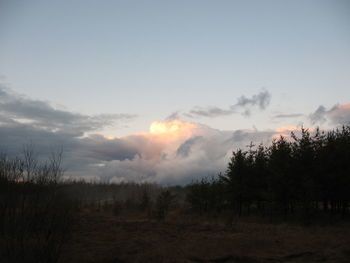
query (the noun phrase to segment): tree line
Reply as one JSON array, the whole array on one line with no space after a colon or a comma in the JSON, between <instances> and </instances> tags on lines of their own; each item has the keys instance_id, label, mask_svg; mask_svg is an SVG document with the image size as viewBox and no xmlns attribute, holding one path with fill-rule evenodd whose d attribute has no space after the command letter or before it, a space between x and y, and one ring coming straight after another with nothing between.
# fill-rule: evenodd
<instances>
[{"instance_id":1,"label":"tree line","mask_svg":"<svg viewBox=\"0 0 350 263\"><path fill-rule=\"evenodd\" d=\"M293 133L287 138L282 136L278 139L273 140L271 145L267 147L259 144L256 148L252 143L247 150L237 149L232 155L225 173L211 179L205 179L192 183L189 187L187 199L193 209L200 213L220 213L224 211L230 211L238 216L255 213L264 216L279 216L285 218L298 216L307 219L328 214L345 216L349 210L350 190L350 126L343 126L342 128L326 132L317 129L311 133L308 129L302 128L300 137Z\"/></svg>"},{"instance_id":2,"label":"tree line","mask_svg":"<svg viewBox=\"0 0 350 263\"><path fill-rule=\"evenodd\" d=\"M58 262L62 247L66 241L70 232L73 220L73 212L75 208L75 201L68 196L65 188L60 179L64 172L61 166L62 154L62 150L52 152L51 156L46 160L39 161L34 152L32 144L24 146L22 157L10 158L4 154L0 154L0 262L11 263L21 262L28 263L37 262L53 263Z\"/></svg>"}]
</instances>

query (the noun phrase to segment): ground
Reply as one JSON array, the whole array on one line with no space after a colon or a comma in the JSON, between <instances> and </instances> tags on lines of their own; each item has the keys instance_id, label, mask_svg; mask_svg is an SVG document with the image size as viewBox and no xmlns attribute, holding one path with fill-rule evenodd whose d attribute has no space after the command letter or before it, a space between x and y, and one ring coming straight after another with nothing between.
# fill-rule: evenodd
<instances>
[{"instance_id":1,"label":"ground","mask_svg":"<svg viewBox=\"0 0 350 263\"><path fill-rule=\"evenodd\" d=\"M84 211L80 214L70 239L64 246L60 262L102 263L156 262L225 262L230 263L281 262L326 262L350 262L350 225L346 223L339 223L335 225L319 226L304 226L292 224L275 224L240 220L229 225L217 219L205 219L190 215L170 215L166 220L162 222L139 215L115 216L108 212Z\"/></svg>"}]
</instances>

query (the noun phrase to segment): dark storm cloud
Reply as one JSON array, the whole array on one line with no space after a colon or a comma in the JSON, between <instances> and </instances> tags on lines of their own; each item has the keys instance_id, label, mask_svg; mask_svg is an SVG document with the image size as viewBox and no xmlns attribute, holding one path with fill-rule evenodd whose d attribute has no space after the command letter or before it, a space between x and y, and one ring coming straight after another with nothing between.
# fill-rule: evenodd
<instances>
[{"instance_id":1,"label":"dark storm cloud","mask_svg":"<svg viewBox=\"0 0 350 263\"><path fill-rule=\"evenodd\" d=\"M97 163L106 162L113 160L120 160L133 159L141 150L134 141L129 142L127 139L119 139L109 140L100 135L92 135L83 138L75 137L71 133L59 132L54 132L44 129L40 129L27 124L16 124L7 125L0 125L0 153L5 153L11 157L21 155L24 146L29 143L33 144L34 150L38 155L38 158L45 158L54 150L62 147L64 152L64 168L66 168L68 174L77 172L80 174L94 174L94 170L90 166Z\"/></svg>"},{"instance_id":2,"label":"dark storm cloud","mask_svg":"<svg viewBox=\"0 0 350 263\"><path fill-rule=\"evenodd\" d=\"M103 114L92 116L56 109L47 102L36 100L21 96L0 85L0 152L12 156L20 155L25 144L32 143L34 146L34 151L38 153L38 158L47 157L55 148L62 147L64 151L65 164L71 172L88 170L92 170L88 167L92 164L110 160L124 160L128 158L133 158L138 151L134 144L121 140L108 140L102 136L96 136L92 135L80 137L87 133L103 128L116 122L128 121L136 117L135 115L127 114Z\"/></svg>"},{"instance_id":3,"label":"dark storm cloud","mask_svg":"<svg viewBox=\"0 0 350 263\"><path fill-rule=\"evenodd\" d=\"M118 138L111 140L107 139L101 135L92 135L87 138L81 139L80 142L81 146L80 151L82 155L88 157L101 161L121 160L129 159L133 159L136 154L140 154L141 150L140 149L140 145L138 145L125 139L118 139Z\"/></svg>"},{"instance_id":4,"label":"dark storm cloud","mask_svg":"<svg viewBox=\"0 0 350 263\"><path fill-rule=\"evenodd\" d=\"M15 155L21 152L23 145L27 144L32 141L36 146L37 151L45 154L47 151L47 145L65 145L67 147L72 147L77 146L72 137L62 133L55 133L42 129L38 129L30 125L25 124L21 124L15 123L16 124L4 125L0 125L0 151L5 152L10 155Z\"/></svg>"},{"instance_id":5,"label":"dark storm cloud","mask_svg":"<svg viewBox=\"0 0 350 263\"><path fill-rule=\"evenodd\" d=\"M235 113L240 113L244 116L250 116L252 108L257 106L261 110L265 110L270 103L271 98L271 94L266 90L264 90L254 95L248 99L246 96L242 96L237 99L237 103L232 105L227 109L216 107L196 107L183 115L191 118L202 117L214 118L217 117L231 115Z\"/></svg>"}]
</instances>

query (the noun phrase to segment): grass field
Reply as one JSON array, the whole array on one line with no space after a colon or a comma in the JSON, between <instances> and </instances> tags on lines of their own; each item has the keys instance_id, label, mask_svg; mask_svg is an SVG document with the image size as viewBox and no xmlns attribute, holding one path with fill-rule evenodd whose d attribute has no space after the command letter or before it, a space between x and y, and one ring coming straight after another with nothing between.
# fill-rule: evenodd
<instances>
[{"instance_id":1,"label":"grass field","mask_svg":"<svg viewBox=\"0 0 350 263\"><path fill-rule=\"evenodd\" d=\"M69 242L64 247L60 262L104 263L137 262L229 262L241 263L258 262L345 262L350 262L350 225L346 223L339 223L335 225L319 226L304 226L292 224L275 224L258 222L255 220L241 219L230 224L218 219L205 219L175 211L169 214L165 221L159 222L144 215L134 214L115 216L108 212L83 210L80 214Z\"/></svg>"}]
</instances>

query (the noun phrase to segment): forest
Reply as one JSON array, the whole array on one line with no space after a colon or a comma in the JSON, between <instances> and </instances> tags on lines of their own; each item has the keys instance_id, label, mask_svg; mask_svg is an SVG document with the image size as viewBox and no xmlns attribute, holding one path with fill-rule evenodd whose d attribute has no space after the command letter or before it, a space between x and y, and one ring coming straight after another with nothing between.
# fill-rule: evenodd
<instances>
[{"instance_id":1,"label":"forest","mask_svg":"<svg viewBox=\"0 0 350 263\"><path fill-rule=\"evenodd\" d=\"M233 152L226 172L210 180L204 179L189 186L188 200L193 209L201 213L214 212L219 212L223 210L230 210L238 215L256 213L262 216L283 216L284 220L291 216L298 216L308 221L324 215L340 215L344 217L348 213L350 196L350 126L339 129L327 132L321 132L318 128L312 135L307 129L301 128L301 137L297 137L292 131L290 139L283 137L273 141L271 145L267 147L260 145L256 148L251 144L248 150L239 149Z\"/></svg>"},{"instance_id":2,"label":"forest","mask_svg":"<svg viewBox=\"0 0 350 263\"><path fill-rule=\"evenodd\" d=\"M89 183L82 181L62 181L62 150L55 151L45 160L37 160L30 144L23 147L23 153L15 158L8 158L4 152L0 157L0 262L7 262L188 262L207 262L194 256L184 259L170 261L153 254L141 260L131 253L118 252L118 258L113 253L113 260L105 260L107 252L96 254L97 258L104 254L103 260L90 261L81 259L83 253L72 244L86 245L88 238L80 241L87 226L91 231L105 220L104 233L112 231L107 225L116 224L121 231L122 226L127 228L130 234L129 224L135 224L136 229L144 227L143 232L160 228L167 233L178 227L198 232L198 226L203 224L208 227L206 222L216 222L210 227L210 237L220 230L227 234L237 230L248 222L257 222L262 224L260 230L271 224L284 224L304 227L315 225L327 226L347 223L349 218L350 184L350 126L345 126L339 129L324 132L317 129L312 132L302 127L300 137L293 133L288 137L280 137L267 146L250 144L246 149L238 149L233 152L226 171L211 178L204 178L184 186L164 186L148 183L123 183L117 184ZM214 262L269 262L254 258L249 261L239 256L233 261L233 255ZM95 229L94 237L102 235L101 230ZM117 232L112 243L120 237L121 232ZM281 256L279 262L292 262L287 260L283 261ZM347 256L350 251L342 249Z\"/></svg>"}]
</instances>

